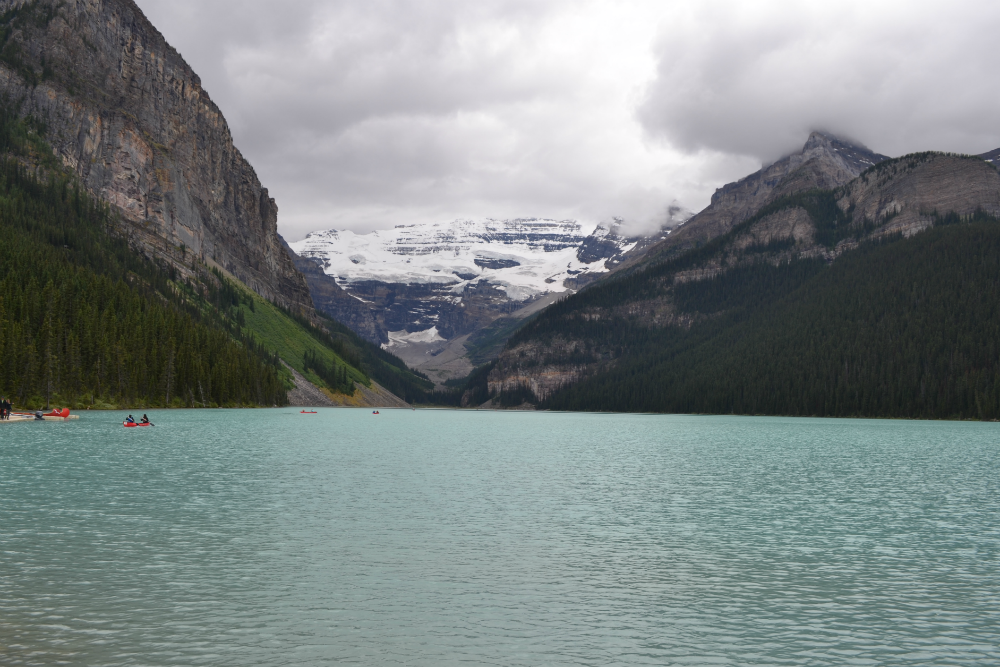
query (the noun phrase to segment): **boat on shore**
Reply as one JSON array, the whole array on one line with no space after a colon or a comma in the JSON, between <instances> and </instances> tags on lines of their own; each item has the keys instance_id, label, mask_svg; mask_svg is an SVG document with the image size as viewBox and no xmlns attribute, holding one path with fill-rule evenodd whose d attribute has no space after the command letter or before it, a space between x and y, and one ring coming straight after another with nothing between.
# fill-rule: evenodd
<instances>
[{"instance_id":1,"label":"boat on shore","mask_svg":"<svg viewBox=\"0 0 1000 667\"><path fill-rule=\"evenodd\" d=\"M53 410L49 413L41 414L41 419L45 421L62 421L74 419L79 419L79 415L71 415L69 407L61 410Z\"/></svg>"},{"instance_id":2,"label":"boat on shore","mask_svg":"<svg viewBox=\"0 0 1000 667\"><path fill-rule=\"evenodd\" d=\"M31 413L14 413L12 412L6 420L0 421L0 423L16 422L31 421L36 421L37 419L36 415Z\"/></svg>"},{"instance_id":3,"label":"boat on shore","mask_svg":"<svg viewBox=\"0 0 1000 667\"><path fill-rule=\"evenodd\" d=\"M61 410L53 410L48 413L44 413L40 410L33 413L25 412L12 412L7 419L0 423L11 422L42 421L59 421L78 420L80 415L72 415L67 407Z\"/></svg>"}]
</instances>

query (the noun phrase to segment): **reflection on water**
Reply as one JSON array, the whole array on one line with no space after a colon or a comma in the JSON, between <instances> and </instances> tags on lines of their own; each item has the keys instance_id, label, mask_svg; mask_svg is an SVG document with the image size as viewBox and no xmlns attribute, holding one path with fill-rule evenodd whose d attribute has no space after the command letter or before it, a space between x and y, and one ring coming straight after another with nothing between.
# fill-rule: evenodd
<instances>
[{"instance_id":1,"label":"reflection on water","mask_svg":"<svg viewBox=\"0 0 1000 667\"><path fill-rule=\"evenodd\" d=\"M1000 427L993 424L416 411L325 410L309 416L292 411L175 411L151 415L155 429L122 429L117 414L87 414L80 422L0 425L0 663L18 665L324 665L343 660L367 665L980 664L1000 662Z\"/></svg>"}]
</instances>

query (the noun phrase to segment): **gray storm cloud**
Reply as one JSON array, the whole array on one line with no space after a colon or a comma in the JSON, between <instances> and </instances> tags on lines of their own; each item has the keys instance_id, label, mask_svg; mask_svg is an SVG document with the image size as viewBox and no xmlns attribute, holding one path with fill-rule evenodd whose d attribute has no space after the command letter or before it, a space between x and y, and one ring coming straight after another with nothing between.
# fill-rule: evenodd
<instances>
[{"instance_id":1,"label":"gray storm cloud","mask_svg":"<svg viewBox=\"0 0 1000 667\"><path fill-rule=\"evenodd\" d=\"M140 6L201 75L206 88L227 116L237 143L279 202L279 227L293 239L323 226L365 230L406 222L482 216L576 217L595 220L623 214L651 224L671 202L691 194L704 198L701 171L719 169L720 155L679 163L675 150L647 141L634 113L636 101L655 70L652 46L658 21L650 19L650 5L595 0L546 2L510 0L293 1L279 5L259 0L139 0Z\"/></svg>"},{"instance_id":2,"label":"gray storm cloud","mask_svg":"<svg viewBox=\"0 0 1000 667\"><path fill-rule=\"evenodd\" d=\"M839 3L627 0L367 0L137 0L140 6L195 69L229 121L236 142L279 203L279 229L292 240L318 228L371 229L424 220L517 216L573 217L590 222L624 216L632 229L648 229L664 221L675 202L695 211L705 205L714 189L801 145L811 128L853 137L888 155L928 148L978 153L1000 145L1000 133L992 120L1000 86L993 68L993 36L1000 27L1000 8L984 2L905 3L847 0Z\"/></svg>"},{"instance_id":3,"label":"gray storm cloud","mask_svg":"<svg viewBox=\"0 0 1000 667\"><path fill-rule=\"evenodd\" d=\"M880 2L851 0L837 3L739 2L695 2L661 33L657 46L658 72L638 113L646 129L685 150L706 149L749 155L766 162L800 146L810 130L821 129L867 143L870 147L891 155L927 149L979 153L1000 146L1000 129L994 112L1000 102L1000 76L996 67L995 39L1000 25L1000 5L988 2Z\"/></svg>"}]
</instances>

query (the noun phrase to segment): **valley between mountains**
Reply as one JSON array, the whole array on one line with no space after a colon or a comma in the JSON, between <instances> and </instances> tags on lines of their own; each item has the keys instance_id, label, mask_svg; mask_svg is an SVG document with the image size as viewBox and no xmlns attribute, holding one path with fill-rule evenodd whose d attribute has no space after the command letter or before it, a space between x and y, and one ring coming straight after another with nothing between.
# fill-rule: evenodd
<instances>
[{"instance_id":1,"label":"valley between mountains","mask_svg":"<svg viewBox=\"0 0 1000 667\"><path fill-rule=\"evenodd\" d=\"M420 369L433 368L438 382L477 366L465 380L447 382L461 406L712 413L1000 418L995 334L1000 328L996 305L1000 292L996 219L1000 216L1000 179L992 161L996 151L976 157L931 152L893 159L818 131L797 152L718 190L708 208L661 231L657 240L626 239L600 225L585 238L576 223L538 220L463 222L365 235L321 231L294 245L300 264L307 260L361 304L384 330L381 343ZM485 303L491 311L482 325L469 316ZM513 303L527 306L509 315Z\"/></svg>"},{"instance_id":2,"label":"valley between mountains","mask_svg":"<svg viewBox=\"0 0 1000 667\"><path fill-rule=\"evenodd\" d=\"M675 205L656 231L637 235L624 220L474 219L403 225L367 233L325 228L288 244L278 232L278 205L235 145L226 121L192 69L130 0L0 0L0 226L7 241L0 250L0 391L24 407L180 407L302 405L404 406L987 419L1000 419L1000 178L995 165L1000 149L976 157L933 152L891 158L829 134L814 131L798 151L716 191L709 206L694 215Z\"/></svg>"},{"instance_id":3,"label":"valley between mountains","mask_svg":"<svg viewBox=\"0 0 1000 667\"><path fill-rule=\"evenodd\" d=\"M361 235L348 231L327 230L313 233L289 246L296 263L306 276L317 308L335 319L350 323L358 334L394 353L439 383L463 377L499 351L508 332L555 301L596 280L660 240L686 218L680 209L673 209L671 220L655 236L631 237L622 234L620 221L586 226L574 220L509 219L468 220L403 226Z\"/></svg>"}]
</instances>

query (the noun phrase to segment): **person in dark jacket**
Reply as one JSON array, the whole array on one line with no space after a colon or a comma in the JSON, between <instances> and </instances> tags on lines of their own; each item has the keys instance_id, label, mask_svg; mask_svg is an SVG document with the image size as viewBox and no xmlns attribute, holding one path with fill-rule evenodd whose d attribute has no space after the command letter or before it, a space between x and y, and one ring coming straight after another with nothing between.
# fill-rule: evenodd
<instances>
[{"instance_id":1,"label":"person in dark jacket","mask_svg":"<svg viewBox=\"0 0 1000 667\"><path fill-rule=\"evenodd\" d=\"M5 396L0 399L0 419L8 420L12 409L12 405Z\"/></svg>"}]
</instances>

